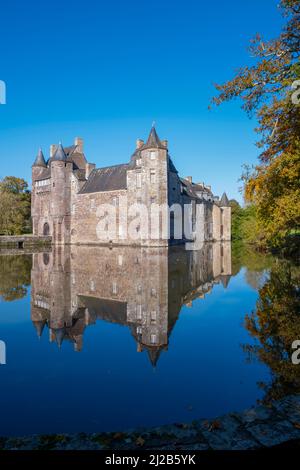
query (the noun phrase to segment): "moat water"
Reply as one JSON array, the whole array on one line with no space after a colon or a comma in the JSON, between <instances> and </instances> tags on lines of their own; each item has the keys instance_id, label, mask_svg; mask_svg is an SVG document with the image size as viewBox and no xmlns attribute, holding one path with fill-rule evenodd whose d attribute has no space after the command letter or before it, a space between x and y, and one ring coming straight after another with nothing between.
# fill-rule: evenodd
<instances>
[{"instance_id":1,"label":"moat water","mask_svg":"<svg viewBox=\"0 0 300 470\"><path fill-rule=\"evenodd\" d=\"M269 256L254 253L228 244L205 245L198 251L126 248L65 247L31 255L0 254L0 339L6 345L6 359L2 348L0 364L1 406L0 435L22 435L32 433L92 432L117 430L177 422L188 422L200 417L211 418L232 411L240 411L261 401L265 402L299 390L300 372L290 362L291 344L300 335L299 304L299 268Z\"/></svg>"}]
</instances>

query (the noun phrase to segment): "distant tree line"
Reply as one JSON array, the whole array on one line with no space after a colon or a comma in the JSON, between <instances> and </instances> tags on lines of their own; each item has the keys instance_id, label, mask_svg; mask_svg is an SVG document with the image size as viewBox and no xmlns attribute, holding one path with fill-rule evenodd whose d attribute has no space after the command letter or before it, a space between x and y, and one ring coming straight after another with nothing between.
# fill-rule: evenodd
<instances>
[{"instance_id":1,"label":"distant tree line","mask_svg":"<svg viewBox=\"0 0 300 470\"><path fill-rule=\"evenodd\" d=\"M16 235L31 232L31 220L30 216L31 212L31 194L28 188L28 184L24 179L11 176L7 176L0 180L0 235Z\"/></svg>"}]
</instances>

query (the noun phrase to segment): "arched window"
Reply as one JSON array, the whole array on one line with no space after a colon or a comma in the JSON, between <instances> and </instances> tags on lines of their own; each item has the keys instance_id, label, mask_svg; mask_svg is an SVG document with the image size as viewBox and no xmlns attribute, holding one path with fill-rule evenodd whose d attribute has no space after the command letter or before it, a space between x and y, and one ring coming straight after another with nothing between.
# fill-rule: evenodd
<instances>
[{"instance_id":1,"label":"arched window","mask_svg":"<svg viewBox=\"0 0 300 470\"><path fill-rule=\"evenodd\" d=\"M43 227L43 235L45 236L49 236L50 234L50 228L48 223L46 222Z\"/></svg>"},{"instance_id":2,"label":"arched window","mask_svg":"<svg viewBox=\"0 0 300 470\"><path fill-rule=\"evenodd\" d=\"M43 253L43 262L46 267L49 263L50 259L50 258L48 253Z\"/></svg>"}]
</instances>

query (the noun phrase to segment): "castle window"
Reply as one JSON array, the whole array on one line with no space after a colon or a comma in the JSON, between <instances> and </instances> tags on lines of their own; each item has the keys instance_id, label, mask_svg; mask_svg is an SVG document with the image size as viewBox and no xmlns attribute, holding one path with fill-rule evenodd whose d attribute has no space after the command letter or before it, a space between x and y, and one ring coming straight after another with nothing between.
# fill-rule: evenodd
<instances>
[{"instance_id":1,"label":"castle window","mask_svg":"<svg viewBox=\"0 0 300 470\"><path fill-rule=\"evenodd\" d=\"M136 173L136 186L137 188L141 188L142 182L142 176L140 172Z\"/></svg>"},{"instance_id":2,"label":"castle window","mask_svg":"<svg viewBox=\"0 0 300 470\"><path fill-rule=\"evenodd\" d=\"M150 199L150 203L153 204L156 202L156 197L152 196Z\"/></svg>"},{"instance_id":3,"label":"castle window","mask_svg":"<svg viewBox=\"0 0 300 470\"><path fill-rule=\"evenodd\" d=\"M93 280L91 280L90 283L90 290L93 291L95 290L95 284Z\"/></svg>"},{"instance_id":4,"label":"castle window","mask_svg":"<svg viewBox=\"0 0 300 470\"><path fill-rule=\"evenodd\" d=\"M150 337L151 344L156 344L157 342L157 335L155 334L151 334Z\"/></svg>"},{"instance_id":5,"label":"castle window","mask_svg":"<svg viewBox=\"0 0 300 470\"><path fill-rule=\"evenodd\" d=\"M137 305L136 315L136 319L139 320L143 319L142 318L142 305Z\"/></svg>"},{"instance_id":6,"label":"castle window","mask_svg":"<svg viewBox=\"0 0 300 470\"><path fill-rule=\"evenodd\" d=\"M113 196L112 203L114 206L118 206L119 202L119 198L118 197L114 197Z\"/></svg>"},{"instance_id":7,"label":"castle window","mask_svg":"<svg viewBox=\"0 0 300 470\"><path fill-rule=\"evenodd\" d=\"M142 161L140 158L138 159L136 159L136 165L139 166L141 165Z\"/></svg>"},{"instance_id":8,"label":"castle window","mask_svg":"<svg viewBox=\"0 0 300 470\"><path fill-rule=\"evenodd\" d=\"M75 213L75 204L72 204L72 209L71 212L73 216Z\"/></svg>"},{"instance_id":9,"label":"castle window","mask_svg":"<svg viewBox=\"0 0 300 470\"><path fill-rule=\"evenodd\" d=\"M142 286L139 284L137 287L137 292L140 294L142 291Z\"/></svg>"},{"instance_id":10,"label":"castle window","mask_svg":"<svg viewBox=\"0 0 300 470\"><path fill-rule=\"evenodd\" d=\"M142 333L142 327L140 326L138 326L136 330L137 332L137 334L141 335Z\"/></svg>"},{"instance_id":11,"label":"castle window","mask_svg":"<svg viewBox=\"0 0 300 470\"><path fill-rule=\"evenodd\" d=\"M44 253L43 256L43 261L45 266L47 266L49 264L50 258L48 253Z\"/></svg>"},{"instance_id":12,"label":"castle window","mask_svg":"<svg viewBox=\"0 0 300 470\"><path fill-rule=\"evenodd\" d=\"M156 182L156 173L154 169L151 169L150 172L150 181L152 184Z\"/></svg>"},{"instance_id":13,"label":"castle window","mask_svg":"<svg viewBox=\"0 0 300 470\"><path fill-rule=\"evenodd\" d=\"M46 186L50 184L50 179L45 179L47 180L42 180L36 181L36 184L35 182L36 187L41 187Z\"/></svg>"},{"instance_id":14,"label":"castle window","mask_svg":"<svg viewBox=\"0 0 300 470\"><path fill-rule=\"evenodd\" d=\"M151 323L155 323L156 321L156 312L154 309L151 313L150 317L151 321Z\"/></svg>"},{"instance_id":15,"label":"castle window","mask_svg":"<svg viewBox=\"0 0 300 470\"><path fill-rule=\"evenodd\" d=\"M49 236L50 234L50 227L48 223L46 222L43 227L43 235L45 236Z\"/></svg>"},{"instance_id":16,"label":"castle window","mask_svg":"<svg viewBox=\"0 0 300 470\"><path fill-rule=\"evenodd\" d=\"M117 283L115 282L113 282L112 287L112 292L113 294L117 294Z\"/></svg>"},{"instance_id":17,"label":"castle window","mask_svg":"<svg viewBox=\"0 0 300 470\"><path fill-rule=\"evenodd\" d=\"M118 257L118 262L119 266L122 266L123 264L123 257L124 256L120 255Z\"/></svg>"},{"instance_id":18,"label":"castle window","mask_svg":"<svg viewBox=\"0 0 300 470\"><path fill-rule=\"evenodd\" d=\"M91 199L90 204L91 209L94 209L95 207L95 199Z\"/></svg>"},{"instance_id":19,"label":"castle window","mask_svg":"<svg viewBox=\"0 0 300 470\"><path fill-rule=\"evenodd\" d=\"M155 288L152 288L151 291L151 296L153 297L157 297L157 292Z\"/></svg>"},{"instance_id":20,"label":"castle window","mask_svg":"<svg viewBox=\"0 0 300 470\"><path fill-rule=\"evenodd\" d=\"M155 160L156 158L156 156L157 152L155 151L150 151L150 158L151 160Z\"/></svg>"}]
</instances>

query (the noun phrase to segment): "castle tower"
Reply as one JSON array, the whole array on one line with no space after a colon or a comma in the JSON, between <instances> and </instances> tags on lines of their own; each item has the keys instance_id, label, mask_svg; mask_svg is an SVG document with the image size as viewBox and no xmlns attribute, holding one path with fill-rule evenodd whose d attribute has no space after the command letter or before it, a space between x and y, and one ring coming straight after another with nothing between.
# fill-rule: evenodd
<instances>
[{"instance_id":1,"label":"castle tower","mask_svg":"<svg viewBox=\"0 0 300 470\"><path fill-rule=\"evenodd\" d=\"M51 168L51 208L52 230L52 242L56 244L61 244L68 243L70 239L70 226L71 184L72 162L68 161L65 152L61 143L60 142L54 154L49 163Z\"/></svg>"},{"instance_id":2,"label":"castle tower","mask_svg":"<svg viewBox=\"0 0 300 470\"><path fill-rule=\"evenodd\" d=\"M141 233L140 240L146 242L152 246L168 246L168 240L162 238L162 220L167 220L166 215L157 214L157 219L160 218L160 223L156 223L156 232L154 236L151 232L151 220L150 207L154 204L160 207L168 204L168 154L166 141L161 142L153 125L145 144L142 140L137 140L137 148L133 156L134 169L127 172L128 201L129 205L136 203L144 205L148 209L148 228L147 233Z\"/></svg>"},{"instance_id":3,"label":"castle tower","mask_svg":"<svg viewBox=\"0 0 300 470\"><path fill-rule=\"evenodd\" d=\"M231 239L231 209L228 198L225 192L224 192L220 201L219 206L220 204L221 214L220 226L221 240L224 241L230 241Z\"/></svg>"},{"instance_id":4,"label":"castle tower","mask_svg":"<svg viewBox=\"0 0 300 470\"><path fill-rule=\"evenodd\" d=\"M41 148L40 148L37 155L35 160L32 166L32 182L31 203L32 211L31 213L32 219L33 235L38 235L39 209L40 209L39 205L39 201L36 196L38 189L38 183L47 169L47 165Z\"/></svg>"}]
</instances>

